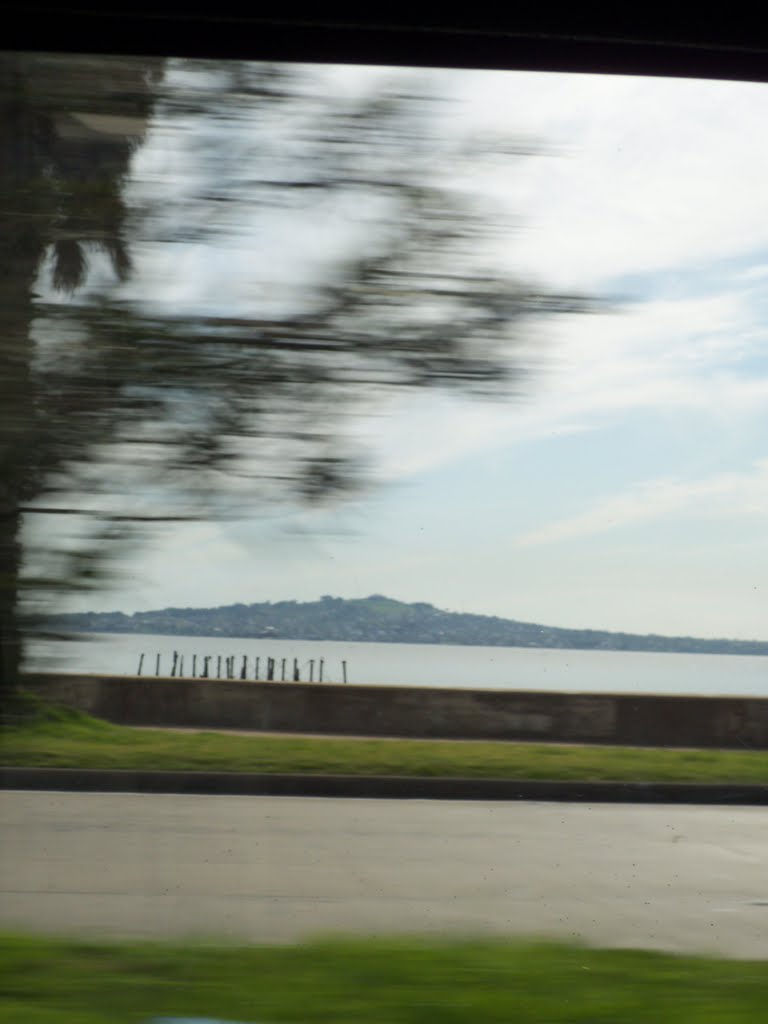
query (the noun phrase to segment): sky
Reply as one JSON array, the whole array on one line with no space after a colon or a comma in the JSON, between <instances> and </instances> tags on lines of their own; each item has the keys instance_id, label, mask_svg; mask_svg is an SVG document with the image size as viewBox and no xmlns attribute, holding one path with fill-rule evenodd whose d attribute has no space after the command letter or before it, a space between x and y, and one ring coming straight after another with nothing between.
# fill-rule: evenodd
<instances>
[{"instance_id":1,"label":"sky","mask_svg":"<svg viewBox=\"0 0 768 1024\"><path fill-rule=\"evenodd\" d=\"M111 589L72 598L67 608L125 611L382 593L405 601L426 601L443 608L563 626L768 640L768 232L768 87L759 84L531 73L446 72L436 75L441 88L460 100L456 124L539 141L540 150L482 178L482 189L515 217L516 229L499 240L497 256L506 269L555 290L595 295L606 301L597 314L558 317L532 326L529 345L537 366L523 394L493 403L437 392L384 398L343 428L370 458L371 487L343 505L313 510L290 508L240 521L158 529L153 541L131 556ZM238 315L275 294L274 281L297 263L307 274L348 237L307 228L290 253L279 221L268 221L245 215L222 246L155 247L144 252L122 295L167 308ZM183 217L185 199L201 182L189 135L173 142L160 117L134 161L134 188L167 203L168 218ZM342 89L385 73L381 69L330 71ZM254 141L222 126L222 142L248 152ZM187 80L179 69L171 80L182 91Z\"/></svg>"}]
</instances>

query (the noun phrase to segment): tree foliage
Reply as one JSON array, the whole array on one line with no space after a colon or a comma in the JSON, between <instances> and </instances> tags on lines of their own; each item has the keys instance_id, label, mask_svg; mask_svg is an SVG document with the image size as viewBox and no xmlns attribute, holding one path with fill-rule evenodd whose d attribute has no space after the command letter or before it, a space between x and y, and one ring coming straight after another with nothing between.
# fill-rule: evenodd
<instances>
[{"instance_id":1,"label":"tree foliage","mask_svg":"<svg viewBox=\"0 0 768 1024\"><path fill-rule=\"evenodd\" d=\"M472 138L452 127L453 109L424 83L398 72L389 82L378 75L339 89L322 69L200 63L174 67L164 82L156 61L4 57L0 89L3 309L2 495L3 637L6 681L16 670L20 515L25 508L36 518L74 512L89 519L85 544L74 548L57 573L66 584L81 584L91 572L98 539L117 539L152 519L254 514L272 493L319 501L357 485L361 468L343 446L339 418L393 389L459 388L480 394L502 393L525 371L513 348L540 316L585 309L583 299L534 289L489 266L499 236L511 230L471 185L490 161L516 159L529 147ZM130 293L131 264L165 251L232 253L239 242L249 259L242 226L263 231L260 262L253 275L253 298L230 310L214 297L173 310L162 302L162 280L149 296ZM130 173L132 157L149 132L156 146L180 138L194 184L178 192ZM278 289L263 253L276 237L284 278Z\"/></svg>"}]
</instances>

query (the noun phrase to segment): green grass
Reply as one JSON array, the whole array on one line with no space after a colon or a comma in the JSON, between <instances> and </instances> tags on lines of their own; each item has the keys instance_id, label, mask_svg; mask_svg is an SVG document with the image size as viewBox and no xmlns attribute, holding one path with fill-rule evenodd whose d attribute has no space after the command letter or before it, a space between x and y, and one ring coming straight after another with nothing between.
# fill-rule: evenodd
<instances>
[{"instance_id":1,"label":"green grass","mask_svg":"<svg viewBox=\"0 0 768 1024\"><path fill-rule=\"evenodd\" d=\"M768 967L767 963L675 956L648 952L595 950L556 944L525 944L500 941L438 942L414 939L313 942L302 946L266 947L178 946L134 943L102 944L0 935L0 1021L21 1024L114 1024L164 1017L199 1016L265 1024L562 1024L637 1024L660 1020L668 1024L755 1024L768 1018Z\"/></svg>"},{"instance_id":2,"label":"green grass","mask_svg":"<svg viewBox=\"0 0 768 1024\"><path fill-rule=\"evenodd\" d=\"M6 765L120 769L211 770L239 772L294 772L326 774L479 777L525 779L768 783L768 752L754 751L686 750L520 743L247 736L212 732L178 733L160 730L139 730L107 723L70 710L50 708L31 701L22 724L4 730L0 744L0 761Z\"/></svg>"}]
</instances>

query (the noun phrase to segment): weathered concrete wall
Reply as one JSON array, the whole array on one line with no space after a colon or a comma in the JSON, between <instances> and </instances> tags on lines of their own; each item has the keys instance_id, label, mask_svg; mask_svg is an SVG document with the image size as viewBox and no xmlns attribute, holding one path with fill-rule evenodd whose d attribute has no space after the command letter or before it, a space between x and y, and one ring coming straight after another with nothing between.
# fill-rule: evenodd
<instances>
[{"instance_id":1,"label":"weathered concrete wall","mask_svg":"<svg viewBox=\"0 0 768 1024\"><path fill-rule=\"evenodd\" d=\"M26 677L26 685L46 699L70 705L102 718L124 724L384 736L555 741L660 746L722 747L768 749L768 698L707 697L560 693L524 691L494 691L322 684L249 682L169 678L38 674Z\"/></svg>"}]
</instances>

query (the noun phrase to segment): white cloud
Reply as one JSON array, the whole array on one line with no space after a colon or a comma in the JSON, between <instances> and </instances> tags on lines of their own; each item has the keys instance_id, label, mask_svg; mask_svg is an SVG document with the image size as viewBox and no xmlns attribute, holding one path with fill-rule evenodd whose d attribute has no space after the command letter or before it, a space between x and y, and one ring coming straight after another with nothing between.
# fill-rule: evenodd
<instances>
[{"instance_id":1,"label":"white cloud","mask_svg":"<svg viewBox=\"0 0 768 1024\"><path fill-rule=\"evenodd\" d=\"M485 101L509 128L537 134L556 155L520 160L508 186L509 198L530 229L509 241L515 266L574 287L592 288L615 276L701 264L765 247L768 218L768 137L763 129L768 106L768 88L762 84L587 76L511 74L494 76L476 86L478 110Z\"/></svg>"},{"instance_id":2,"label":"white cloud","mask_svg":"<svg viewBox=\"0 0 768 1024\"><path fill-rule=\"evenodd\" d=\"M552 523L517 537L517 543L522 546L546 544L596 535L615 529L669 517L680 513L697 518L709 518L725 515L734 518L768 515L768 458L756 462L751 471L723 473L705 479L689 481L663 478L637 484L623 493L599 501L582 514Z\"/></svg>"},{"instance_id":3,"label":"white cloud","mask_svg":"<svg viewBox=\"0 0 768 1024\"><path fill-rule=\"evenodd\" d=\"M539 139L556 155L517 159L495 181L497 196L525 219L528 229L504 243L505 254L515 268L557 285L600 289L605 280L634 272L668 270L667 289L678 272L768 245L768 137L762 129L768 104L768 88L760 84L522 73L424 71L425 81L442 81L447 95L465 95L464 123ZM382 403L380 416L352 429L372 445L380 478L404 478L479 450L598 427L622 412L644 408L705 409L721 417L742 412L765 402L767 382L736 373L738 359L766 335L751 306L748 288L759 286L765 263L742 272L738 290L696 298L654 299L620 314L560 319L545 326L556 345L541 377L534 378L532 396L498 406L430 396ZM245 204L214 245L151 245L138 253L136 276L123 287L124 298L155 298L162 308L233 312L245 315L297 295L296 283L316 275L343 251L346 235L339 224L301 213L298 234L295 214ZM152 143L138 151L135 163L145 188L168 200L164 213L171 236L177 229L184 194L201 189L211 136L188 130L168 136L159 121ZM325 75L338 89L358 88L365 79L397 77L396 69L326 69ZM242 123L229 140L229 147L242 156L252 151L256 136ZM186 83L184 68L175 69L179 83Z\"/></svg>"},{"instance_id":4,"label":"white cloud","mask_svg":"<svg viewBox=\"0 0 768 1024\"><path fill-rule=\"evenodd\" d=\"M542 333L541 372L532 377L529 394L496 403L467 400L441 394L402 396L380 405L375 416L354 423L354 431L373 455L376 475L383 480L405 479L476 453L558 436L614 427L626 414L642 410L701 413L731 427L768 407L768 375L741 372L742 361L765 350L768 331L754 309L750 290L735 289L716 295L692 299L648 301L617 313L568 317L549 325L549 339Z\"/></svg>"},{"instance_id":5,"label":"white cloud","mask_svg":"<svg viewBox=\"0 0 768 1024\"><path fill-rule=\"evenodd\" d=\"M747 281L754 281L759 283L768 278L768 263L765 263L752 266L745 270L741 275L742 278Z\"/></svg>"},{"instance_id":6,"label":"white cloud","mask_svg":"<svg viewBox=\"0 0 768 1024\"><path fill-rule=\"evenodd\" d=\"M464 113L451 118L451 125L465 125L470 132L486 129L540 142L547 155L515 158L477 179L525 225L501 242L500 256L515 270L566 287L592 289L621 275L680 269L768 247L768 134L763 130L768 107L768 88L764 84L675 80L609 76L482 72L424 72L423 82L439 82L446 96L465 97ZM135 155L131 199L154 198L156 223L175 238L181 229L216 226L224 253L213 255L210 244L179 259L178 246L165 246L164 266L149 263L124 290L125 296L147 298L161 289L167 300L191 306L220 301L245 309L263 301L288 276L315 270L336 246L339 228L301 210L298 217L283 209L272 216L261 205L242 202L242 191L226 177L218 155L223 144L237 164L252 164L263 147L256 125L265 114L256 108L250 118L202 127L190 117L174 132L158 116L148 143ZM398 78L411 84L415 72L352 68L325 70L333 89L357 88L366 80ZM241 197L237 204L218 204L201 219L192 196L210 191ZM176 71L176 86L189 86L182 72ZM270 130L281 132L279 118Z\"/></svg>"}]
</instances>

